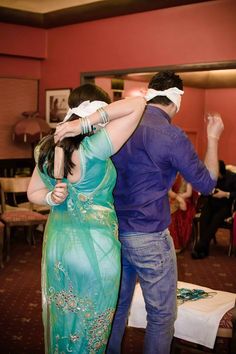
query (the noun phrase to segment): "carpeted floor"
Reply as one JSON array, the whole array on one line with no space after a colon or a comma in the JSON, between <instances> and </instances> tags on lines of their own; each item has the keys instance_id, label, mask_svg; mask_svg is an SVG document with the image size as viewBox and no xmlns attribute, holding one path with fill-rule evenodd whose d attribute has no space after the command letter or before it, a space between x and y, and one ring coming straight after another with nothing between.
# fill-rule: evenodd
<instances>
[{"instance_id":1,"label":"carpeted floor","mask_svg":"<svg viewBox=\"0 0 236 354\"><path fill-rule=\"evenodd\" d=\"M16 234L12 240L11 259L0 272L0 354L43 354L43 330L41 318L40 266L41 258L41 247L42 235L39 233L36 238L36 247L30 247L26 242L22 234ZM192 260L189 249L177 255L178 263L179 280L196 284L220 290L232 292L236 292L236 280L235 273L236 257L227 257L227 248L228 236L227 232L219 231L217 237L218 241L216 245L212 244L211 249L211 256L203 260ZM144 332L141 330L134 330L130 329L126 331L123 346L123 354L142 354L142 349ZM183 354L189 354L192 352L188 351Z\"/></svg>"}]
</instances>

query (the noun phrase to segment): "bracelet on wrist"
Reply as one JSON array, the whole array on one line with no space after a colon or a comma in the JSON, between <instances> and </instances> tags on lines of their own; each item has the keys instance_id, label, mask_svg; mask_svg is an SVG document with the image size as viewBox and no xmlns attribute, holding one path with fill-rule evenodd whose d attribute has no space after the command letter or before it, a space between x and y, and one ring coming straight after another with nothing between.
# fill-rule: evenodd
<instances>
[{"instance_id":1,"label":"bracelet on wrist","mask_svg":"<svg viewBox=\"0 0 236 354\"><path fill-rule=\"evenodd\" d=\"M47 193L45 197L45 199L46 203L50 206L57 206L58 204L59 203L55 203L52 199L52 195L53 191L51 191Z\"/></svg>"},{"instance_id":2,"label":"bracelet on wrist","mask_svg":"<svg viewBox=\"0 0 236 354\"><path fill-rule=\"evenodd\" d=\"M87 134L92 132L92 127L90 121L88 117L83 117L80 119L81 127L81 133L83 134Z\"/></svg>"},{"instance_id":3,"label":"bracelet on wrist","mask_svg":"<svg viewBox=\"0 0 236 354\"><path fill-rule=\"evenodd\" d=\"M109 116L105 109L101 107L102 108L98 108L97 111L99 113L100 117L100 123L105 124L107 124L109 121Z\"/></svg>"}]
</instances>

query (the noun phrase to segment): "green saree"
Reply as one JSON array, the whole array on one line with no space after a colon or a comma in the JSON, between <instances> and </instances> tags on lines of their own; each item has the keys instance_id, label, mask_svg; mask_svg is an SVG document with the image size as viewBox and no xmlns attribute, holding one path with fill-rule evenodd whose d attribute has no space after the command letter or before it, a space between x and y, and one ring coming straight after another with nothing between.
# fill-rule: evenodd
<instances>
[{"instance_id":1,"label":"green saree","mask_svg":"<svg viewBox=\"0 0 236 354\"><path fill-rule=\"evenodd\" d=\"M115 169L109 157L112 153L112 147L104 128L96 134L83 140L78 151L81 164L81 177L79 183L71 183L66 179L69 194L65 202L58 206L52 207L45 230L43 247L42 270L43 319L45 332L45 343L46 353L55 354L69 353L84 354L105 353L106 346L117 301L120 276L120 244L118 240L117 220L113 205L112 193L116 178ZM46 174L39 172L46 186L51 190L56 182Z\"/></svg>"}]
</instances>

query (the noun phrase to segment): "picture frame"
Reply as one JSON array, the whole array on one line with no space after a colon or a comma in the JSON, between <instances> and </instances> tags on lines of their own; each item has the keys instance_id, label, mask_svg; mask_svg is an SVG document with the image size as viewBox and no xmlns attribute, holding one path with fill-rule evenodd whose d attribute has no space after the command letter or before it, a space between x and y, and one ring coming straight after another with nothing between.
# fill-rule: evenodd
<instances>
[{"instance_id":1,"label":"picture frame","mask_svg":"<svg viewBox=\"0 0 236 354\"><path fill-rule=\"evenodd\" d=\"M50 127L55 128L58 123L62 122L69 108L68 103L68 98L70 94L71 90L70 88L63 88L61 89L50 89L46 90L46 121L49 125Z\"/></svg>"}]
</instances>

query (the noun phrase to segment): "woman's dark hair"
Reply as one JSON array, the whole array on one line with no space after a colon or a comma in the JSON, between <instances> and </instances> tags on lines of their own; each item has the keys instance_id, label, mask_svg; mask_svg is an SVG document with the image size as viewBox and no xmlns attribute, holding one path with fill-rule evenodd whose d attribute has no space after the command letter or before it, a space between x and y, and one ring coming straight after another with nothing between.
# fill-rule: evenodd
<instances>
[{"instance_id":1,"label":"woman's dark hair","mask_svg":"<svg viewBox=\"0 0 236 354\"><path fill-rule=\"evenodd\" d=\"M71 92L68 99L68 104L70 108L76 107L83 102L88 100L92 102L96 100L103 101L109 104L111 100L108 94L101 88L93 84L88 83L74 89ZM40 171L43 172L45 167L47 172L50 177L54 178L54 150L55 152L54 134L50 134L42 139L39 145L39 151L38 166ZM59 145L64 149L65 156L64 163L64 176L65 178L68 174L72 174L72 170L74 166L71 158L74 150L78 149L81 142L87 134L85 135L80 135L73 137L66 138L61 141ZM67 121L72 121L80 118L78 116L73 114Z\"/></svg>"},{"instance_id":2,"label":"woman's dark hair","mask_svg":"<svg viewBox=\"0 0 236 354\"><path fill-rule=\"evenodd\" d=\"M177 87L178 89L183 90L183 83L181 78L173 72L171 71L164 71L158 73L153 76L149 83L148 88L152 88L153 89L162 91L173 87ZM161 104L166 106L172 103L167 97L163 96L159 96L155 97L147 103Z\"/></svg>"},{"instance_id":3,"label":"woman's dark hair","mask_svg":"<svg viewBox=\"0 0 236 354\"><path fill-rule=\"evenodd\" d=\"M82 103L83 102L88 100L93 101L97 100L106 102L107 104L111 103L111 100L108 94L101 88L100 87L90 83L88 83L80 86L72 90L68 99L68 104L70 108L72 108L76 107Z\"/></svg>"},{"instance_id":4,"label":"woman's dark hair","mask_svg":"<svg viewBox=\"0 0 236 354\"><path fill-rule=\"evenodd\" d=\"M40 172L44 172L45 167L47 172L50 177L54 178L54 157L55 147L54 138L54 134L50 134L43 138L40 143L40 148L39 152L38 165ZM71 157L74 150L79 148L79 145L86 135L79 135L75 137L69 137L62 140L58 145L62 147L64 151L65 155L64 162L64 177L71 173L74 166ZM67 121L79 120L78 116L73 114Z\"/></svg>"}]
</instances>

